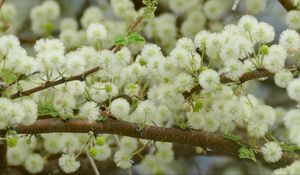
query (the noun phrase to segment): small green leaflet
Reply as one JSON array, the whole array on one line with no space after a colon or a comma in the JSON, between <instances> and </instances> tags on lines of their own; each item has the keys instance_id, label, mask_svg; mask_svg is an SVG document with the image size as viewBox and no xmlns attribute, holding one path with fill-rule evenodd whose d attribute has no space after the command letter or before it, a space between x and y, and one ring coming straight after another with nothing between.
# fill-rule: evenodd
<instances>
[{"instance_id":1,"label":"small green leaflet","mask_svg":"<svg viewBox=\"0 0 300 175\"><path fill-rule=\"evenodd\" d=\"M41 103L39 103L38 106L38 113L42 115L50 115L54 117L58 116L58 114L54 107L53 103L49 102L45 101L47 102Z\"/></svg>"},{"instance_id":2,"label":"small green leaflet","mask_svg":"<svg viewBox=\"0 0 300 175\"><path fill-rule=\"evenodd\" d=\"M299 150L299 148L295 145L288 145L282 142L281 141L280 146L281 146L283 150L287 151L294 152L297 150Z\"/></svg>"},{"instance_id":3,"label":"small green leaflet","mask_svg":"<svg viewBox=\"0 0 300 175\"><path fill-rule=\"evenodd\" d=\"M239 156L241 159L249 159L255 162L256 162L256 160L254 152L252 148L247 148L243 146L244 147L242 147L238 150Z\"/></svg>"},{"instance_id":4,"label":"small green leaflet","mask_svg":"<svg viewBox=\"0 0 300 175\"><path fill-rule=\"evenodd\" d=\"M146 40L143 38L144 37L140 35L135 33L131 33L127 36L129 43L129 44L143 42Z\"/></svg>"},{"instance_id":5,"label":"small green leaflet","mask_svg":"<svg viewBox=\"0 0 300 175\"><path fill-rule=\"evenodd\" d=\"M123 46L127 46L129 43L127 39L128 38L123 36L119 36L114 39L114 44L117 45Z\"/></svg>"},{"instance_id":6,"label":"small green leaflet","mask_svg":"<svg viewBox=\"0 0 300 175\"><path fill-rule=\"evenodd\" d=\"M10 84L14 82L18 79L18 77L12 70L8 69L5 69L5 68L1 70L1 77L6 84Z\"/></svg>"},{"instance_id":7,"label":"small green leaflet","mask_svg":"<svg viewBox=\"0 0 300 175\"><path fill-rule=\"evenodd\" d=\"M241 136L239 135L229 134L225 134L224 137L224 139L234 142L240 144L241 138Z\"/></svg>"},{"instance_id":8,"label":"small green leaflet","mask_svg":"<svg viewBox=\"0 0 300 175\"><path fill-rule=\"evenodd\" d=\"M197 102L196 100L193 110L195 112L199 112L203 107L203 102L199 100Z\"/></svg>"},{"instance_id":9,"label":"small green leaflet","mask_svg":"<svg viewBox=\"0 0 300 175\"><path fill-rule=\"evenodd\" d=\"M114 39L114 43L115 45L126 46L130 44L135 44L140 43L145 41L144 37L138 34L134 33L131 33L127 36L119 36Z\"/></svg>"}]
</instances>

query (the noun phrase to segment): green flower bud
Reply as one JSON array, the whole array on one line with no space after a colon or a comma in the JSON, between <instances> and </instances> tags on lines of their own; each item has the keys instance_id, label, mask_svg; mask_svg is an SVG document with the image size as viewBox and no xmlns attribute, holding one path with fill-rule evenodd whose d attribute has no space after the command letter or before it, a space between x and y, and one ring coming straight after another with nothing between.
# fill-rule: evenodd
<instances>
[{"instance_id":1,"label":"green flower bud","mask_svg":"<svg viewBox=\"0 0 300 175\"><path fill-rule=\"evenodd\" d=\"M269 51L269 47L266 45L262 45L261 48L261 52L263 55L267 55Z\"/></svg>"},{"instance_id":2,"label":"green flower bud","mask_svg":"<svg viewBox=\"0 0 300 175\"><path fill-rule=\"evenodd\" d=\"M104 145L106 140L105 139L104 137L97 137L96 140L96 144L99 146L103 146Z\"/></svg>"},{"instance_id":3,"label":"green flower bud","mask_svg":"<svg viewBox=\"0 0 300 175\"><path fill-rule=\"evenodd\" d=\"M97 149L95 147L91 147L89 150L89 153L91 157L95 157L97 154Z\"/></svg>"},{"instance_id":4,"label":"green flower bud","mask_svg":"<svg viewBox=\"0 0 300 175\"><path fill-rule=\"evenodd\" d=\"M7 140L7 145L10 147L15 147L17 144L17 138L15 137L8 137Z\"/></svg>"}]
</instances>

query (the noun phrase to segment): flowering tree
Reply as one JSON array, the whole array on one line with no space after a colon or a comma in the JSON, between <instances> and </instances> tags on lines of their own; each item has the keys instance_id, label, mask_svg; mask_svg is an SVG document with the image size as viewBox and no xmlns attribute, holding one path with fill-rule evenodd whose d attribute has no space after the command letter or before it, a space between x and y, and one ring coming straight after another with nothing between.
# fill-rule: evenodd
<instances>
[{"instance_id":1,"label":"flowering tree","mask_svg":"<svg viewBox=\"0 0 300 175\"><path fill-rule=\"evenodd\" d=\"M114 166L126 170L130 175L132 166L141 165L147 173L164 174L175 157L199 155L225 155L255 162L254 166L260 163L272 169L273 174L300 174L299 152L300 148L300 109L294 103L286 108L272 106L251 90L255 82L265 82L285 89L290 100L300 102L299 56L300 50L300 36L297 31L300 27L300 0L278 0L287 12L285 19L288 28L278 34L278 40L273 26L252 16L266 10L268 0L185 0L143 0L143 5L139 1L121 0L102 1L99 5L86 0L74 18L64 16L61 1L47 0L31 8L29 18L31 35L25 35L20 31L27 30L18 24L16 4L1 0L0 23L1 32L0 45L0 174L46 174L55 173L100 174L102 169L106 174ZM230 19L229 15L239 17Z\"/></svg>"}]
</instances>

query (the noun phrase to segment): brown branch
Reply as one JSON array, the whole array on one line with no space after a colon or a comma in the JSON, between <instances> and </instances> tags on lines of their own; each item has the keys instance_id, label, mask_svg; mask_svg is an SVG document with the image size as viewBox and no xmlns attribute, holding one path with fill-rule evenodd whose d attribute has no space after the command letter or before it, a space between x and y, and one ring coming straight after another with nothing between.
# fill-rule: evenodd
<instances>
[{"instance_id":1,"label":"brown branch","mask_svg":"<svg viewBox=\"0 0 300 175\"><path fill-rule=\"evenodd\" d=\"M296 9L296 8L291 0L279 0L279 1L286 10L289 11Z\"/></svg>"},{"instance_id":2,"label":"brown branch","mask_svg":"<svg viewBox=\"0 0 300 175\"><path fill-rule=\"evenodd\" d=\"M0 10L3 5L5 1L6 0L1 0L0 3Z\"/></svg>"},{"instance_id":3,"label":"brown branch","mask_svg":"<svg viewBox=\"0 0 300 175\"><path fill-rule=\"evenodd\" d=\"M91 122L83 120L76 119L72 119L66 122L60 119L45 119L37 120L33 125L27 126L22 125L18 125L14 128L18 134L24 134L52 133L56 132L71 133L87 133L92 130L96 134L113 134L156 141L169 142L181 144L185 144L197 146L201 146L202 148L211 150L219 154L228 155L233 157L237 157L237 152L240 147L239 145L230 141L224 139L223 134L213 133L209 133L201 131L187 130L178 129L174 128L168 128L153 126L145 126L142 131L138 131L139 126L137 123L125 122L127 121L114 120L109 118L104 122ZM285 153L282 158L278 162L274 163L269 163L265 162L261 154L257 152L257 158L263 162L266 165L270 167L280 167L288 165L292 163L295 159L291 154Z\"/></svg>"},{"instance_id":4,"label":"brown branch","mask_svg":"<svg viewBox=\"0 0 300 175\"><path fill-rule=\"evenodd\" d=\"M2 171L2 173L3 173L7 172L4 170L6 170L7 164L7 145L6 140L0 140L0 175ZM5 131L3 131L0 133L0 137L4 138L5 136Z\"/></svg>"},{"instance_id":5,"label":"brown branch","mask_svg":"<svg viewBox=\"0 0 300 175\"><path fill-rule=\"evenodd\" d=\"M68 82L77 80L82 81L88 76L98 71L101 68L98 66L95 67L81 74L67 78L61 78L58 80L50 82L47 82L44 84L31 89L15 93L16 94L11 95L11 99L15 99L24 96L28 96L32 94L43 90L48 88L52 87Z\"/></svg>"},{"instance_id":6,"label":"brown branch","mask_svg":"<svg viewBox=\"0 0 300 175\"><path fill-rule=\"evenodd\" d=\"M251 71L244 74L242 76L239 80L240 83L243 83L247 81L257 79L266 77L270 77L274 76L274 73L269 72L268 70L263 69L259 69L257 70ZM190 96L194 93L199 91L203 88L199 85L197 85L188 92L183 93L183 94L186 98ZM226 84L234 82L234 81L228 78L224 75L221 75L220 78L220 80L222 84Z\"/></svg>"}]
</instances>

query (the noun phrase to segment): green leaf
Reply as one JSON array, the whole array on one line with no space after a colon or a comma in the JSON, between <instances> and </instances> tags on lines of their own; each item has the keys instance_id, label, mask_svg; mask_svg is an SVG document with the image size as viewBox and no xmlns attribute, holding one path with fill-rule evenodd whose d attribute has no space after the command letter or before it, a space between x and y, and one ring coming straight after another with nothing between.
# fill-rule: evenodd
<instances>
[{"instance_id":1,"label":"green leaf","mask_svg":"<svg viewBox=\"0 0 300 175\"><path fill-rule=\"evenodd\" d=\"M115 45L126 46L129 44L127 37L121 36L119 36L114 39L114 43Z\"/></svg>"},{"instance_id":2,"label":"green leaf","mask_svg":"<svg viewBox=\"0 0 300 175\"><path fill-rule=\"evenodd\" d=\"M240 135L230 134L225 134L224 137L224 139L237 143L240 143L241 139L241 136Z\"/></svg>"},{"instance_id":3,"label":"green leaf","mask_svg":"<svg viewBox=\"0 0 300 175\"><path fill-rule=\"evenodd\" d=\"M255 162L256 162L256 160L254 152L252 148L241 147L238 151L239 155L240 158L243 159L249 159Z\"/></svg>"},{"instance_id":4,"label":"green leaf","mask_svg":"<svg viewBox=\"0 0 300 175\"><path fill-rule=\"evenodd\" d=\"M252 148L253 147L255 146L257 142L257 138L255 137L250 137L249 140L249 144Z\"/></svg>"},{"instance_id":5,"label":"green leaf","mask_svg":"<svg viewBox=\"0 0 300 175\"><path fill-rule=\"evenodd\" d=\"M289 145L285 143L281 142L280 141L280 145L284 151L296 152L295 151L300 149L295 145Z\"/></svg>"},{"instance_id":6,"label":"green leaf","mask_svg":"<svg viewBox=\"0 0 300 175\"><path fill-rule=\"evenodd\" d=\"M43 114L50 115L54 117L58 116L58 114L54 107L53 102L52 104L49 100L49 102L45 102L41 103L38 104L38 112L39 114Z\"/></svg>"},{"instance_id":7,"label":"green leaf","mask_svg":"<svg viewBox=\"0 0 300 175\"><path fill-rule=\"evenodd\" d=\"M4 68L5 69L2 69L0 73L1 73L1 77L3 81L7 84L10 84L16 81L17 81L18 77L12 70Z\"/></svg>"},{"instance_id":8,"label":"green leaf","mask_svg":"<svg viewBox=\"0 0 300 175\"><path fill-rule=\"evenodd\" d=\"M130 33L127 37L129 42L129 44L133 44L143 42L145 41L144 37L138 34L134 33Z\"/></svg>"},{"instance_id":9,"label":"green leaf","mask_svg":"<svg viewBox=\"0 0 300 175\"><path fill-rule=\"evenodd\" d=\"M202 109L204 105L202 101L198 100L197 102L196 100L193 110L194 112L198 112Z\"/></svg>"}]
</instances>

